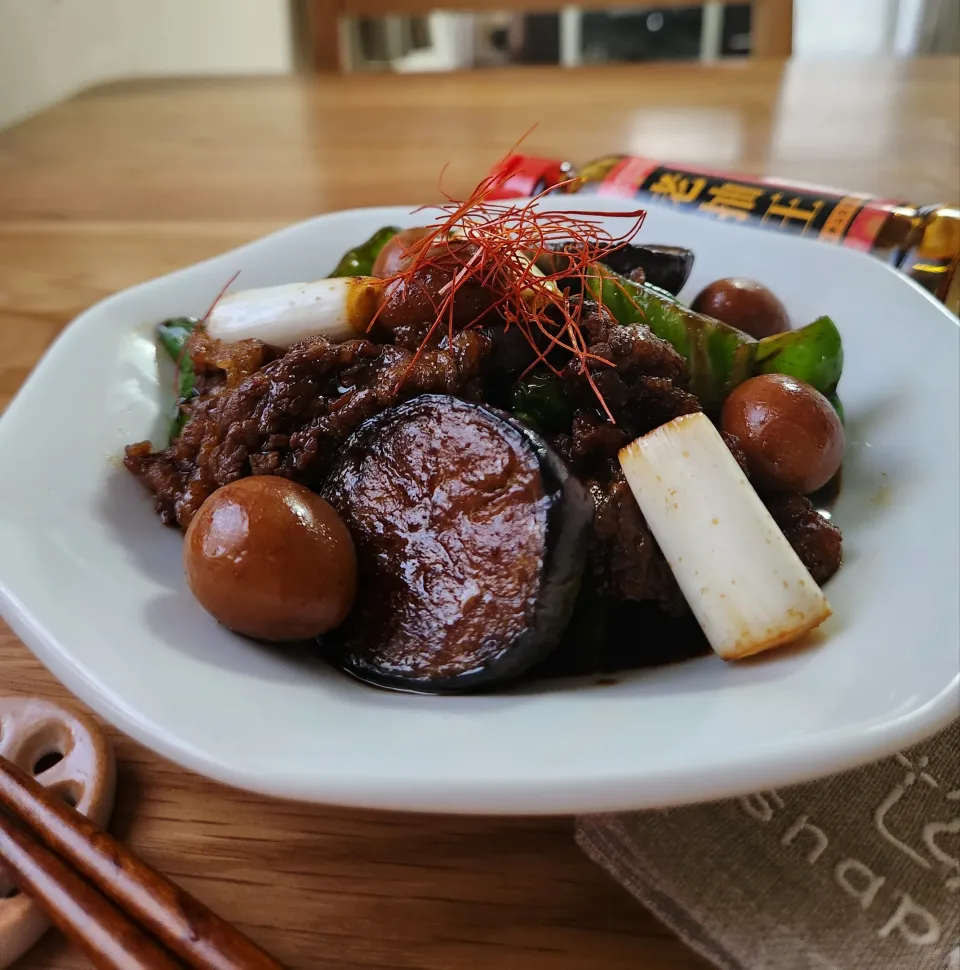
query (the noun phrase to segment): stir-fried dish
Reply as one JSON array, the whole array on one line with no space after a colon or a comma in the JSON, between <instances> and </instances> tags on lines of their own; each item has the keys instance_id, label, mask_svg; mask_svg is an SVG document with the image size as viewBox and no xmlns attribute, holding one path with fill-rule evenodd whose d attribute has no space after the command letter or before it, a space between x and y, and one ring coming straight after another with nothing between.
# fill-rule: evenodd
<instances>
[{"instance_id":1,"label":"stir-fried dish","mask_svg":"<svg viewBox=\"0 0 960 970\"><path fill-rule=\"evenodd\" d=\"M730 661L796 640L831 614L821 587L841 565L841 535L820 501L837 483L845 441L836 390L842 367L841 336L828 316L792 330L785 308L765 286L747 279L717 280L687 306L677 298L692 270L691 250L634 243L644 215L546 211L533 202L490 202L491 179L468 200L439 207L440 216L415 229L384 228L348 252L327 279L221 294L205 317L170 320L158 326L158 343L176 367L176 412L165 448L142 442L126 448L125 466L151 491L161 521L185 531L184 562L190 588L204 608L234 632L265 641L314 641L334 665L372 684L439 693L495 689L527 676L594 672L678 660L711 649ZM620 219L627 227L618 235L605 228Z\"/></svg>"}]
</instances>

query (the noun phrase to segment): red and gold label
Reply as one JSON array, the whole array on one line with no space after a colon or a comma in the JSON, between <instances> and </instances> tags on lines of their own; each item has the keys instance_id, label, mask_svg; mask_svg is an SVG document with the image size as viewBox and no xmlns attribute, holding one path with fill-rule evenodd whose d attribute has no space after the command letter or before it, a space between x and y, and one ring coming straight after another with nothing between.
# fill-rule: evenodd
<instances>
[{"instance_id":1,"label":"red and gold label","mask_svg":"<svg viewBox=\"0 0 960 970\"><path fill-rule=\"evenodd\" d=\"M715 219L753 225L766 230L786 232L864 251L893 264L946 303L955 313L960 312L960 212L954 207L938 205L920 209L900 203L815 185L676 166L637 156L609 155L586 164L575 179L569 162L514 154L498 166L491 175L496 183L488 198L535 195L545 191L579 192L656 201Z\"/></svg>"},{"instance_id":2,"label":"red and gold label","mask_svg":"<svg viewBox=\"0 0 960 970\"><path fill-rule=\"evenodd\" d=\"M744 178L727 174L681 168L635 157L627 157L620 160L600 182L585 184L582 191L606 195L645 197L717 219L748 223L767 229L812 237L827 243L843 244L867 251L873 246L887 218L894 210L893 203L861 195L836 193L821 188L784 185L773 180Z\"/></svg>"}]
</instances>

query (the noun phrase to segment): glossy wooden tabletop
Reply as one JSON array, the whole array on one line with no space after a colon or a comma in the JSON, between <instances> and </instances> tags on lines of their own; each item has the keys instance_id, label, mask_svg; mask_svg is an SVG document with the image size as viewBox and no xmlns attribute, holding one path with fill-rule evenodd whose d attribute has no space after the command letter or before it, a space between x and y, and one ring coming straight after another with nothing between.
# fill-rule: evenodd
<instances>
[{"instance_id":1,"label":"glossy wooden tabletop","mask_svg":"<svg viewBox=\"0 0 960 970\"><path fill-rule=\"evenodd\" d=\"M5 406L58 331L83 309L112 292L232 247L292 220L343 207L435 200L441 168L449 161L443 187L454 194L468 190L528 127L539 121L524 150L581 161L615 150L828 183L921 202L957 200L960 69L955 58L906 62L794 63L754 62L718 67L677 66L568 72L534 69L463 75L117 83L94 90L0 134L0 407ZM233 792L178 769L117 735L121 767L115 830L149 860L253 936L289 966L306 970L482 970L703 970L705 964L577 853L569 821L416 817L300 806ZM56 697L64 692L0 623L0 689ZM52 936L22 963L23 970L72 970L86 964Z\"/></svg>"}]
</instances>

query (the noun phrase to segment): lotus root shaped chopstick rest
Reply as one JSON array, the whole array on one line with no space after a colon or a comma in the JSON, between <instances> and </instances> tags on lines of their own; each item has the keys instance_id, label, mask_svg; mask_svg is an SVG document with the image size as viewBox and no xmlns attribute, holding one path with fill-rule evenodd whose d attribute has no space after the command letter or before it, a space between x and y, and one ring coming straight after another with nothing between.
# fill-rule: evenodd
<instances>
[{"instance_id":1,"label":"lotus root shaped chopstick rest","mask_svg":"<svg viewBox=\"0 0 960 970\"><path fill-rule=\"evenodd\" d=\"M93 719L58 703L42 699L0 694L0 754L35 776L38 781L100 826L105 827L112 813L115 793L115 762L109 740ZM0 970L5 970L40 939L49 927L49 922L37 905L15 889L0 863Z\"/></svg>"}]
</instances>

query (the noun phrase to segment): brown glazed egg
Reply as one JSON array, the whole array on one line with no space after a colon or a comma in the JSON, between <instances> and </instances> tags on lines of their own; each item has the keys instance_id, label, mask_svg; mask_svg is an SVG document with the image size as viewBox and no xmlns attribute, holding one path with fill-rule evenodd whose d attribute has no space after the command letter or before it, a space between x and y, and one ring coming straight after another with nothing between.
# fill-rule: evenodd
<instances>
[{"instance_id":1,"label":"brown glazed egg","mask_svg":"<svg viewBox=\"0 0 960 970\"><path fill-rule=\"evenodd\" d=\"M812 493L827 483L840 468L844 449L844 431L838 415L827 399L811 386L786 375L770 374L755 377L739 385L727 398L722 409L721 430L736 436L745 454L752 481L759 491Z\"/></svg>"},{"instance_id":2,"label":"brown glazed egg","mask_svg":"<svg viewBox=\"0 0 960 970\"><path fill-rule=\"evenodd\" d=\"M225 626L234 631L260 640L291 641L312 638L333 629L348 616L357 592L357 561L353 541L345 524L324 498L286 479L273 476L253 476L226 485L209 496L187 528L184 546L184 564L189 586L201 605Z\"/></svg>"},{"instance_id":3,"label":"brown glazed egg","mask_svg":"<svg viewBox=\"0 0 960 970\"><path fill-rule=\"evenodd\" d=\"M425 227L419 227L400 231L384 245L374 262L371 275L380 278L388 278L403 269L409 260L409 249L412 244L426 236L431 230Z\"/></svg>"},{"instance_id":4,"label":"brown glazed egg","mask_svg":"<svg viewBox=\"0 0 960 970\"><path fill-rule=\"evenodd\" d=\"M758 339L789 330L789 320L786 310L781 302L768 288L757 282L746 278L724 278L711 283L699 293L692 305L692 309L739 329Z\"/></svg>"}]
</instances>

